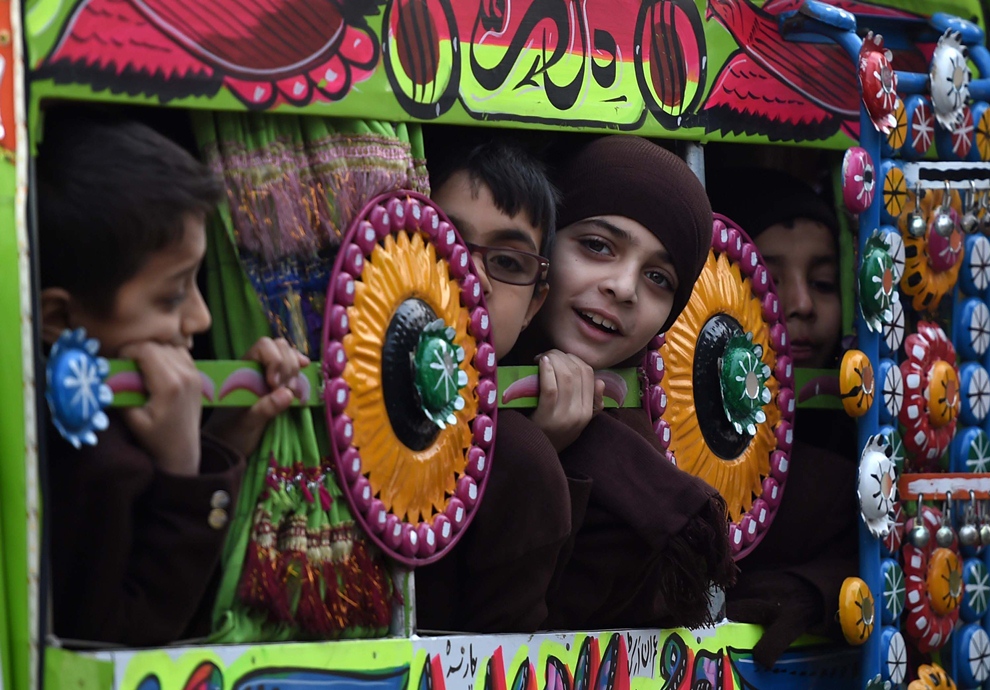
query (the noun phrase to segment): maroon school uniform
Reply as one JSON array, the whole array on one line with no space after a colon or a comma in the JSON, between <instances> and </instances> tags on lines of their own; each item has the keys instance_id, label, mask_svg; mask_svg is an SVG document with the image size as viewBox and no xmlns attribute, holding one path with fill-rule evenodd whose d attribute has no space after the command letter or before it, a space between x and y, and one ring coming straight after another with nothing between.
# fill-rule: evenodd
<instances>
[{"instance_id":1,"label":"maroon school uniform","mask_svg":"<svg viewBox=\"0 0 990 690\"><path fill-rule=\"evenodd\" d=\"M583 522L576 526L573 552L560 573L557 587L550 593L549 627L557 629L580 629L700 625L708 620L708 593L710 584L728 586L736 570L730 556L724 502L713 487L671 465L662 453L645 412L637 409L609 410L594 417L578 439L560 454L567 473L589 476L592 488Z\"/></svg>"},{"instance_id":2,"label":"maroon school uniform","mask_svg":"<svg viewBox=\"0 0 990 690\"><path fill-rule=\"evenodd\" d=\"M233 512L244 467L243 457L218 441L203 436L200 475L192 477L171 476L157 470L150 455L137 443L118 414L110 413L110 427L99 435L98 446L75 449L51 428L48 435L48 492L45 517L51 520L52 588L55 633L61 637L137 646L164 644L208 632L212 587L224 541L228 513Z\"/></svg>"},{"instance_id":3,"label":"maroon school uniform","mask_svg":"<svg viewBox=\"0 0 990 690\"><path fill-rule=\"evenodd\" d=\"M452 550L438 562L415 570L418 627L422 629L489 633L498 632L532 632L547 627L547 593L560 558L566 556L573 523L581 521L590 486L587 480L566 477L550 441L530 419L516 410L499 410L495 450L485 494L469 528Z\"/></svg>"}]
</instances>

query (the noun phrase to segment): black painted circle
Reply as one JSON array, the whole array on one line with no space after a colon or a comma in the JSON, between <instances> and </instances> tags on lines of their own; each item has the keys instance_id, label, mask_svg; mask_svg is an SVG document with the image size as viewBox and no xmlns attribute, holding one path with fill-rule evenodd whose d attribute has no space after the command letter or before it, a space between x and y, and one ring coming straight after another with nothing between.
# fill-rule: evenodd
<instances>
[{"instance_id":1,"label":"black painted circle","mask_svg":"<svg viewBox=\"0 0 990 690\"><path fill-rule=\"evenodd\" d=\"M737 433L725 412L722 397L720 377L721 373L720 360L730 339L734 336L743 334L744 330L736 319L726 314L719 314L710 318L702 328L697 338L694 357L694 400L698 423L707 444L718 457L725 460L735 460L749 445L751 436Z\"/></svg>"},{"instance_id":2,"label":"black painted circle","mask_svg":"<svg viewBox=\"0 0 990 690\"><path fill-rule=\"evenodd\" d=\"M418 395L414 386L414 375L412 361L423 329L437 319L437 315L429 305L420 299L410 298L401 303L394 313L387 329L382 350L381 385L386 409L393 431L401 442L413 451L423 450L432 444L440 430L422 411Z\"/></svg>"}]
</instances>

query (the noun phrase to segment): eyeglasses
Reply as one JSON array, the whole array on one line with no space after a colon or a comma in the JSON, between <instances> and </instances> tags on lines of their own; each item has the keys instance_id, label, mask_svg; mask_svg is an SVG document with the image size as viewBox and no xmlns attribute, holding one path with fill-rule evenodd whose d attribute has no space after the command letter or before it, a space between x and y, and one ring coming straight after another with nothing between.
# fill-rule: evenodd
<instances>
[{"instance_id":1,"label":"eyeglasses","mask_svg":"<svg viewBox=\"0 0 990 690\"><path fill-rule=\"evenodd\" d=\"M546 281L547 273L550 265L547 259L539 255L528 252L508 248L484 246L466 243L467 247L471 253L480 255L487 274L489 278L506 284L524 286Z\"/></svg>"}]
</instances>

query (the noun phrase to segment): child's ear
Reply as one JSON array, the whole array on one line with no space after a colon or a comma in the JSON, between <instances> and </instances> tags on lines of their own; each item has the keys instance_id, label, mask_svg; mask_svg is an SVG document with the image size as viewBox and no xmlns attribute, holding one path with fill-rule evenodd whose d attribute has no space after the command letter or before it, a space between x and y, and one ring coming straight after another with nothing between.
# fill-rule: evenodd
<instances>
[{"instance_id":1,"label":"child's ear","mask_svg":"<svg viewBox=\"0 0 990 690\"><path fill-rule=\"evenodd\" d=\"M546 282L542 282L534 289L534 293L529 306L528 306L525 318L523 323L522 330L527 328L532 319L542 306L547 296L549 289L549 284Z\"/></svg>"},{"instance_id":2,"label":"child's ear","mask_svg":"<svg viewBox=\"0 0 990 690\"><path fill-rule=\"evenodd\" d=\"M41 333L43 342L50 345L56 342L65 329L69 328L69 315L71 300L71 295L63 288L46 288L41 291L40 305L41 317Z\"/></svg>"}]
</instances>

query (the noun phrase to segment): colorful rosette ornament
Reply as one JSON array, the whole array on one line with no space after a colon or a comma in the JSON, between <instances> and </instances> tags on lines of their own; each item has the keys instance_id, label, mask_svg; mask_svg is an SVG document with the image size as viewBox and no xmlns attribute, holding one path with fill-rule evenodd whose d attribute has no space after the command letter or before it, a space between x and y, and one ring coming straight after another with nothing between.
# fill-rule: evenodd
<instances>
[{"instance_id":1,"label":"colorful rosette ornament","mask_svg":"<svg viewBox=\"0 0 990 690\"><path fill-rule=\"evenodd\" d=\"M958 543L954 540L951 548L937 547L934 539L930 539L923 548L906 541L903 547L903 560L906 579L906 633L916 641L919 651L926 653L939 649L946 643L960 614L959 609L963 594L962 562L958 553ZM922 506L922 519L930 534L935 534L943 522L941 513L934 508Z\"/></svg>"},{"instance_id":2,"label":"colorful rosette ornament","mask_svg":"<svg viewBox=\"0 0 990 690\"><path fill-rule=\"evenodd\" d=\"M864 448L859 465L857 494L859 499L861 514L867 527L875 538L885 538L894 527L894 502L896 498L896 475L894 463L892 459L892 446L881 433L869 438Z\"/></svg>"},{"instance_id":3,"label":"colorful rosette ornament","mask_svg":"<svg viewBox=\"0 0 990 690\"><path fill-rule=\"evenodd\" d=\"M918 678L910 682L906 690L957 690L957 686L953 679L949 677L943 668L937 664L921 664L918 669Z\"/></svg>"},{"instance_id":4,"label":"colorful rosette ornament","mask_svg":"<svg viewBox=\"0 0 990 690\"><path fill-rule=\"evenodd\" d=\"M893 319L892 305L899 301L899 294L896 288L895 266L888 244L880 234L875 232L867 241L862 252L858 280L860 310L868 327L873 332L880 332L884 323Z\"/></svg>"},{"instance_id":5,"label":"colorful rosette ornament","mask_svg":"<svg viewBox=\"0 0 990 690\"><path fill-rule=\"evenodd\" d=\"M487 311L471 255L440 210L427 197L411 192L396 192L373 199L356 218L341 245L328 291L323 350L326 410L335 461L345 495L362 527L389 555L410 566L438 559L451 547L471 519L486 482L494 439L497 396L495 357Z\"/></svg>"},{"instance_id":6,"label":"colorful rosette ornament","mask_svg":"<svg viewBox=\"0 0 990 690\"><path fill-rule=\"evenodd\" d=\"M920 201L915 194L911 194L897 222L905 245L905 267L900 283L905 294L912 297L912 305L915 311L934 310L945 295L949 293L956 284L964 257L965 239L958 223L961 203L958 192L930 189L922 191ZM938 230L947 217L946 227L951 226L948 233L944 234Z\"/></svg>"},{"instance_id":7,"label":"colorful rosette ornament","mask_svg":"<svg viewBox=\"0 0 990 690\"><path fill-rule=\"evenodd\" d=\"M899 417L904 429L904 444L917 469L924 471L934 469L938 460L948 448L954 436L960 407L959 373L956 364L956 352L942 329L933 323L919 322L918 332L907 337L905 345L906 358L900 365L905 391L905 399Z\"/></svg>"},{"instance_id":8,"label":"colorful rosette ornament","mask_svg":"<svg viewBox=\"0 0 990 690\"><path fill-rule=\"evenodd\" d=\"M776 512L785 482L791 445L794 402L793 375L785 326L781 318L777 295L757 249L740 227L716 214L713 237L713 247L685 311L650 355L659 355L665 364L664 385L668 397L663 419L670 434L669 448L680 468L699 477L718 489L728 504L731 542L735 558L743 557L760 541Z\"/></svg>"},{"instance_id":9,"label":"colorful rosette ornament","mask_svg":"<svg viewBox=\"0 0 990 690\"><path fill-rule=\"evenodd\" d=\"M45 395L54 425L61 435L76 448L86 445L97 445L96 431L107 429L109 420L104 410L113 400L113 393L105 383L109 368L107 360L97 355L101 346L98 341L87 337L85 329L65 330L51 349L46 367L46 388Z\"/></svg>"},{"instance_id":10,"label":"colorful rosette ornament","mask_svg":"<svg viewBox=\"0 0 990 690\"><path fill-rule=\"evenodd\" d=\"M840 367L839 380L840 398L847 414L852 417L858 417L864 415L870 408L874 402L876 391L876 379L871 362L866 354L859 350L849 350L844 354Z\"/></svg>"},{"instance_id":11,"label":"colorful rosette ornament","mask_svg":"<svg viewBox=\"0 0 990 690\"><path fill-rule=\"evenodd\" d=\"M898 124L894 115L894 109L898 100L896 74L892 65L892 53L884 47L883 37L870 31L863 41L858 60L858 72L864 104L871 120L877 130L886 134Z\"/></svg>"},{"instance_id":12,"label":"colorful rosette ornament","mask_svg":"<svg viewBox=\"0 0 990 690\"><path fill-rule=\"evenodd\" d=\"M876 611L875 600L867 584L861 579L857 577L848 577L842 584L839 597L839 623L846 641L853 645L860 645L866 642L872 633L875 625Z\"/></svg>"},{"instance_id":13,"label":"colorful rosette ornament","mask_svg":"<svg viewBox=\"0 0 990 690\"><path fill-rule=\"evenodd\" d=\"M967 62L964 48L958 32L947 29L939 39L932 56L929 73L930 91L936 119L944 129L951 131L956 127L964 115L963 109L969 97L969 86L971 75Z\"/></svg>"},{"instance_id":14,"label":"colorful rosette ornament","mask_svg":"<svg viewBox=\"0 0 990 690\"><path fill-rule=\"evenodd\" d=\"M876 179L875 170L872 159L868 152L861 147L856 146L847 150L844 156L841 169L843 198L845 205L850 212L856 214L864 212L872 204L876 190Z\"/></svg>"}]
</instances>

